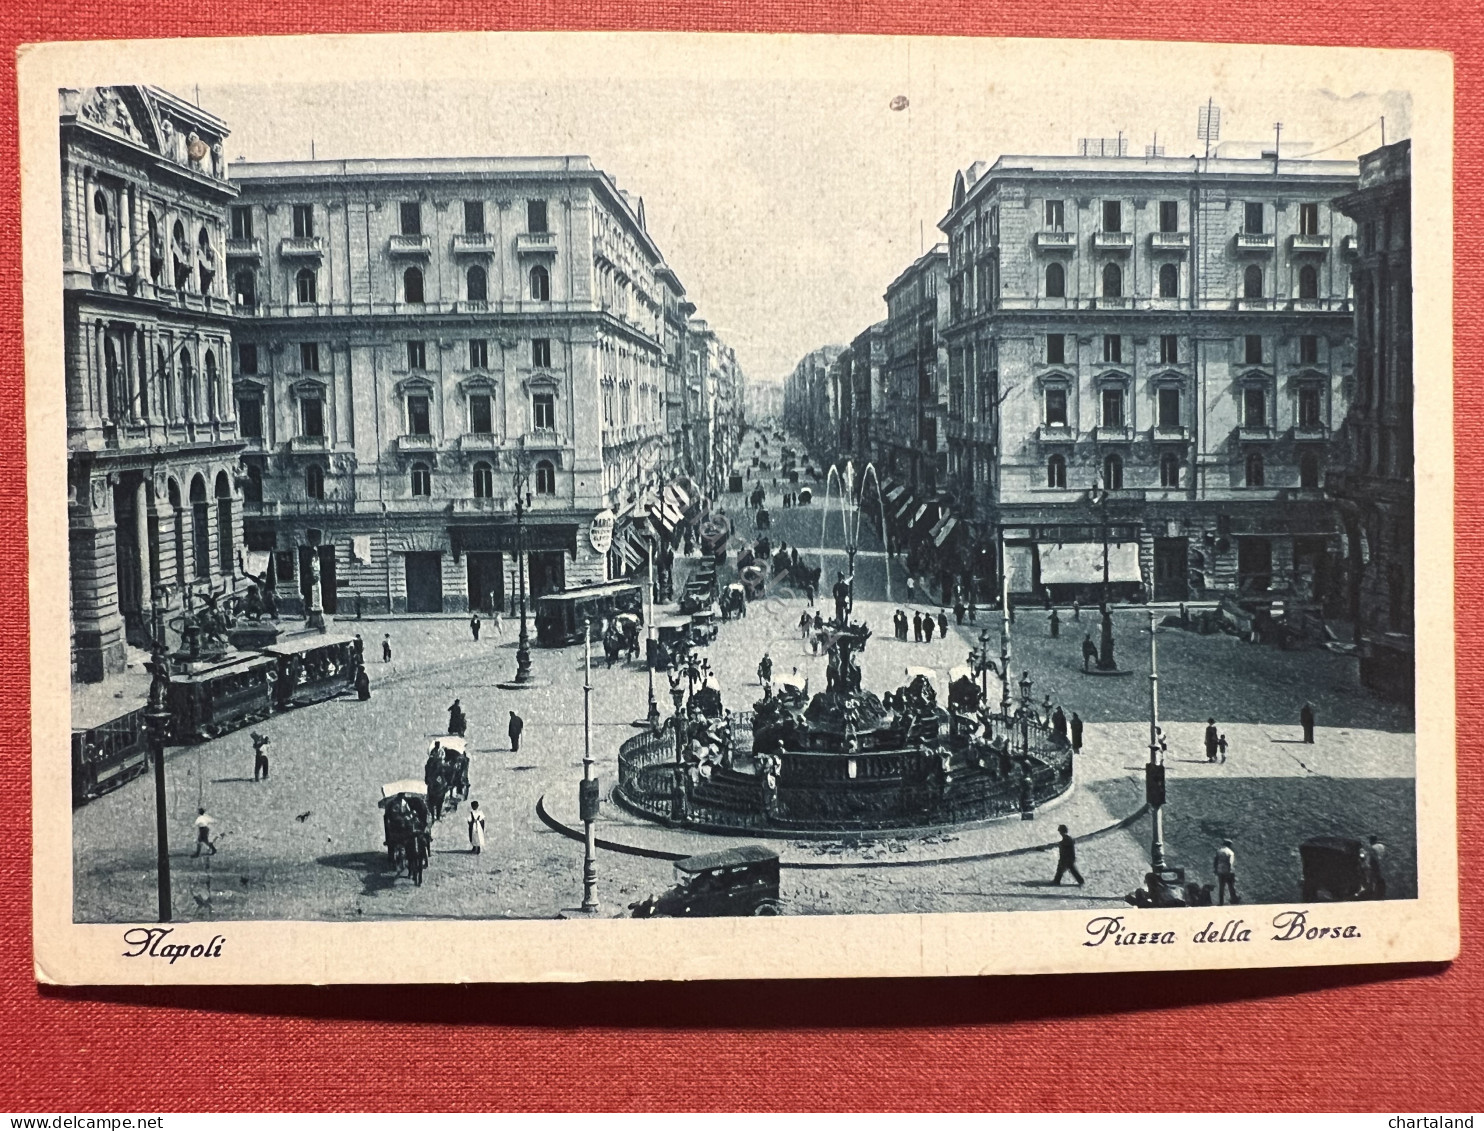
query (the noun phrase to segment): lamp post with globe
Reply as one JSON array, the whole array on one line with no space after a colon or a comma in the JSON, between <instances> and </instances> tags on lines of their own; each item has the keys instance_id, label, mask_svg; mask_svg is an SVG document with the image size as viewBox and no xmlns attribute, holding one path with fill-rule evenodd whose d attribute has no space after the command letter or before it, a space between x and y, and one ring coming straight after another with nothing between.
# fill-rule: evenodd
<instances>
[{"instance_id":1,"label":"lamp post with globe","mask_svg":"<svg viewBox=\"0 0 1484 1131\"><path fill-rule=\"evenodd\" d=\"M531 462L528 454L522 449L517 454L512 477L513 499L516 518L517 548L517 570L520 616L520 624L516 654L517 670L513 679L499 685L502 690L523 690L538 686L531 669L530 645L528 619L526 571L529 555L527 550L524 520L526 512L533 504L534 498L530 490Z\"/></svg>"}]
</instances>

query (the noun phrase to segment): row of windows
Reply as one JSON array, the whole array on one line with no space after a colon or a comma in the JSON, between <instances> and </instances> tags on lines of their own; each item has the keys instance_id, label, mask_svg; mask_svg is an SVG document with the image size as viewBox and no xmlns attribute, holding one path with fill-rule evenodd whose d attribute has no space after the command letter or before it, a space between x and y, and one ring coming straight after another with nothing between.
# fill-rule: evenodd
<instances>
[{"instance_id":1,"label":"row of windows","mask_svg":"<svg viewBox=\"0 0 1484 1131\"><path fill-rule=\"evenodd\" d=\"M1118 453L1109 453L1102 462L1099 485L1107 490L1122 490L1124 486L1124 459ZM1159 457L1160 488L1178 488L1182 486L1182 459L1174 452L1165 452ZM1305 452L1300 456L1300 489L1317 490L1320 485L1320 461L1317 452ZM1262 453L1254 451L1246 454L1243 466L1245 485L1249 487L1265 487L1265 462ZM1046 466L1047 488L1064 490L1067 486L1067 462L1065 456L1053 455L1048 458Z\"/></svg>"},{"instance_id":2,"label":"row of windows","mask_svg":"<svg viewBox=\"0 0 1484 1131\"><path fill-rule=\"evenodd\" d=\"M1177 263L1165 263L1158 268L1157 295L1161 298L1180 298L1180 272ZM1317 266L1306 264L1299 268L1297 283L1297 297L1299 301L1317 301L1319 297L1319 275ZM1103 265L1101 296L1108 298L1125 298L1123 269L1118 263L1110 262ZM1264 271L1260 265L1250 264L1243 270L1240 296L1246 299L1260 299L1265 297ZM1066 269L1061 263L1054 262L1047 265L1044 274L1044 295L1048 298L1066 298Z\"/></svg>"},{"instance_id":3,"label":"row of windows","mask_svg":"<svg viewBox=\"0 0 1484 1131\"><path fill-rule=\"evenodd\" d=\"M303 396L299 398L299 435L308 438L322 438L326 436L323 400L317 396ZM255 396L245 396L238 399L239 433L245 438L264 438L262 400ZM406 397L407 435L432 436L430 397L414 394ZM469 396L469 433L482 435L494 435L493 397L476 393ZM554 431L556 427L555 396L551 393L534 393L531 398L532 426L537 430Z\"/></svg>"},{"instance_id":4,"label":"row of windows","mask_svg":"<svg viewBox=\"0 0 1484 1131\"><path fill-rule=\"evenodd\" d=\"M1243 215L1243 233L1248 234L1265 234L1265 221L1268 205L1260 201L1244 202ZM1124 231L1123 201L1119 200L1103 200L1102 205L1102 232L1119 233ZM1180 206L1177 200L1160 200L1158 204L1159 232L1170 233L1179 231ZM1320 209L1318 202L1307 202L1299 204L1299 235L1319 235ZM1065 231L1065 201L1048 199L1044 203L1044 226L1048 231Z\"/></svg>"},{"instance_id":5,"label":"row of windows","mask_svg":"<svg viewBox=\"0 0 1484 1131\"><path fill-rule=\"evenodd\" d=\"M240 343L238 372L253 376L259 373L259 356L257 343ZM469 339L468 344L468 361L470 369L488 369L488 339ZM531 343L531 365L536 368L551 368L551 340L544 338L532 338ZM319 343L308 342L299 344L300 369L305 372L320 372ZM406 344L408 369L426 370L426 342L422 340L408 340Z\"/></svg>"},{"instance_id":6,"label":"row of windows","mask_svg":"<svg viewBox=\"0 0 1484 1131\"><path fill-rule=\"evenodd\" d=\"M472 468L472 483L473 497L477 499L494 498L494 468L489 462L479 461ZM540 496L550 496L556 493L555 465L549 460L540 460L535 464L533 480L533 493ZM431 466L422 462L412 463L409 474L411 494L415 497L431 497ZM306 498L322 501L325 497L325 471L319 464L312 464L306 467L304 484Z\"/></svg>"},{"instance_id":7,"label":"row of windows","mask_svg":"<svg viewBox=\"0 0 1484 1131\"><path fill-rule=\"evenodd\" d=\"M1268 427L1268 398L1266 389L1254 386L1242 389L1242 427L1259 429ZM1119 386L1101 389L1099 402L1101 426L1105 428L1123 428L1127 422L1125 390ZM1322 390L1316 386L1305 386L1298 390L1298 429L1312 431L1322 427ZM1167 387L1157 390L1157 427L1161 429L1176 429L1182 426L1182 394L1179 388ZM1068 393L1066 389L1054 387L1045 390L1045 424L1050 427L1069 427Z\"/></svg>"},{"instance_id":8,"label":"row of windows","mask_svg":"<svg viewBox=\"0 0 1484 1131\"><path fill-rule=\"evenodd\" d=\"M422 203L418 201L405 201L399 203L399 224L401 234L411 236L423 234L422 217ZM312 204L295 204L291 207L294 238L309 238L316 235L315 210ZM254 238L253 208L249 205L233 206L231 213L232 239L247 240ZM526 200L527 226L528 233L544 233L549 231L547 201L543 199ZM481 200L464 201L464 233L469 234L482 234L486 233L485 216L485 202Z\"/></svg>"},{"instance_id":9,"label":"row of windows","mask_svg":"<svg viewBox=\"0 0 1484 1131\"><path fill-rule=\"evenodd\" d=\"M1048 334L1045 338L1045 360L1047 364L1067 364L1068 334ZM1264 339L1262 335L1244 335L1242 339L1243 364L1259 365L1264 363ZM1159 359L1161 364L1178 364L1180 360L1180 335L1159 335ZM1102 335L1102 362L1123 364L1123 335ZM1318 335L1300 335L1298 339L1298 364L1318 364Z\"/></svg>"},{"instance_id":10,"label":"row of windows","mask_svg":"<svg viewBox=\"0 0 1484 1131\"><path fill-rule=\"evenodd\" d=\"M484 267L475 265L468 268L465 274L465 298L471 302L488 302L488 273ZM254 307L257 301L255 273L248 269L242 269L233 278L234 300L239 307ZM426 300L423 270L414 266L404 269L402 280L403 301L409 304L423 304ZM295 303L303 305L317 304L317 272L310 268L302 268L295 277ZM527 278L529 298L533 301L550 301L551 288L549 272L541 264L530 268Z\"/></svg>"}]
</instances>

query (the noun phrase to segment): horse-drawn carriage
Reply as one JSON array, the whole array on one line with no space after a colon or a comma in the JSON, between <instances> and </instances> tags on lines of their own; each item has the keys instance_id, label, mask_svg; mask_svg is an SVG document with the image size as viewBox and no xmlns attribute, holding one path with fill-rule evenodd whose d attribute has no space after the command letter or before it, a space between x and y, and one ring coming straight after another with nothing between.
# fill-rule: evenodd
<instances>
[{"instance_id":1,"label":"horse-drawn carriage","mask_svg":"<svg viewBox=\"0 0 1484 1131\"><path fill-rule=\"evenodd\" d=\"M739 571L739 579L745 593L747 600L757 600L765 595L766 574L763 568L759 565L754 563L747 566Z\"/></svg>"},{"instance_id":2,"label":"horse-drawn carriage","mask_svg":"<svg viewBox=\"0 0 1484 1131\"><path fill-rule=\"evenodd\" d=\"M700 525L700 545L703 556L719 562L725 559L727 546L731 533L731 524L724 514L713 514L707 516Z\"/></svg>"},{"instance_id":3,"label":"horse-drawn carriage","mask_svg":"<svg viewBox=\"0 0 1484 1131\"><path fill-rule=\"evenodd\" d=\"M625 612L613 617L604 630L602 640L605 658L609 668L624 655L631 661L639 656L642 620L637 614Z\"/></svg>"},{"instance_id":4,"label":"horse-drawn carriage","mask_svg":"<svg viewBox=\"0 0 1484 1131\"><path fill-rule=\"evenodd\" d=\"M654 670L661 671L670 667L675 658L683 654L691 643L691 618L686 616L670 616L656 619L654 647L650 662Z\"/></svg>"},{"instance_id":5,"label":"horse-drawn carriage","mask_svg":"<svg viewBox=\"0 0 1484 1131\"><path fill-rule=\"evenodd\" d=\"M719 603L722 620L728 620L734 617L745 617L747 600L745 587L739 581L728 585L722 592Z\"/></svg>"},{"instance_id":6,"label":"horse-drawn carriage","mask_svg":"<svg viewBox=\"0 0 1484 1131\"><path fill-rule=\"evenodd\" d=\"M447 812L455 811L461 801L467 798L469 790L469 760L466 737L460 735L441 735L431 741L425 766L424 787L427 804L432 820L437 821Z\"/></svg>"},{"instance_id":7,"label":"horse-drawn carriage","mask_svg":"<svg viewBox=\"0 0 1484 1131\"><path fill-rule=\"evenodd\" d=\"M691 623L689 638L691 643L697 646L701 646L716 641L718 634L718 629L714 613L709 607L692 613L690 617Z\"/></svg>"},{"instance_id":8,"label":"horse-drawn carriage","mask_svg":"<svg viewBox=\"0 0 1484 1131\"><path fill-rule=\"evenodd\" d=\"M689 580L679 603L679 611L684 614L690 614L709 609L718 599L719 591L715 568L703 568Z\"/></svg>"},{"instance_id":9,"label":"horse-drawn carriage","mask_svg":"<svg viewBox=\"0 0 1484 1131\"><path fill-rule=\"evenodd\" d=\"M430 858L432 817L424 783L411 780L404 780L383 785L379 805L383 811L384 841L390 860L400 874L404 869L417 887L421 885L424 870Z\"/></svg>"}]
</instances>

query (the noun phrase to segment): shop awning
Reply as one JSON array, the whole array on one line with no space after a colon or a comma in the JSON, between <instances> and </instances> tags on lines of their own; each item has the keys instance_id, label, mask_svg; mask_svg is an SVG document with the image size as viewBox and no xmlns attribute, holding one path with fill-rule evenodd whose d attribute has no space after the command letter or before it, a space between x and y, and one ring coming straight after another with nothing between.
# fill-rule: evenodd
<instances>
[{"instance_id":1,"label":"shop awning","mask_svg":"<svg viewBox=\"0 0 1484 1131\"><path fill-rule=\"evenodd\" d=\"M1103 542L1083 543L1041 543L1038 548L1040 557L1040 577L1042 584L1100 584L1103 579ZM1142 582L1139 565L1139 545L1133 542L1108 544L1108 581L1113 582Z\"/></svg>"},{"instance_id":2,"label":"shop awning","mask_svg":"<svg viewBox=\"0 0 1484 1131\"><path fill-rule=\"evenodd\" d=\"M909 497L904 500L896 511L893 517L896 521L901 521L911 509L915 501Z\"/></svg>"},{"instance_id":3,"label":"shop awning","mask_svg":"<svg viewBox=\"0 0 1484 1131\"><path fill-rule=\"evenodd\" d=\"M958 519L950 514L936 526L933 536L933 542L936 547L942 547L946 541L951 535L957 524Z\"/></svg>"},{"instance_id":4,"label":"shop awning","mask_svg":"<svg viewBox=\"0 0 1484 1131\"><path fill-rule=\"evenodd\" d=\"M1016 593L1032 592L1033 588L1033 575L1035 547L1031 545L1008 545L1004 546L1005 575L1006 587L1009 592Z\"/></svg>"},{"instance_id":5,"label":"shop awning","mask_svg":"<svg viewBox=\"0 0 1484 1131\"><path fill-rule=\"evenodd\" d=\"M905 485L896 484L894 485L889 483L888 488L883 495L884 500L889 504L895 504L900 497L904 494L906 489Z\"/></svg>"},{"instance_id":6,"label":"shop awning","mask_svg":"<svg viewBox=\"0 0 1484 1131\"><path fill-rule=\"evenodd\" d=\"M920 523L928 511L930 504L926 503L921 503L912 518L911 525L915 527Z\"/></svg>"}]
</instances>

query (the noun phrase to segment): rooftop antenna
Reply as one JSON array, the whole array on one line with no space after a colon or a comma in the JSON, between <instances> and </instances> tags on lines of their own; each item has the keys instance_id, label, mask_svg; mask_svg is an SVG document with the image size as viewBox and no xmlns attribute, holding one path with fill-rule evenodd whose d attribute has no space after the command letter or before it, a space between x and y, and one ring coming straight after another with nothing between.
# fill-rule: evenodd
<instances>
[{"instance_id":1,"label":"rooftop antenna","mask_svg":"<svg viewBox=\"0 0 1484 1131\"><path fill-rule=\"evenodd\" d=\"M195 84L194 90L195 98L195 103L199 109L200 103L199 84Z\"/></svg>"},{"instance_id":2,"label":"rooftop antenna","mask_svg":"<svg viewBox=\"0 0 1484 1131\"><path fill-rule=\"evenodd\" d=\"M315 141L313 137L311 139L311 160L315 160Z\"/></svg>"},{"instance_id":3,"label":"rooftop antenna","mask_svg":"<svg viewBox=\"0 0 1484 1131\"><path fill-rule=\"evenodd\" d=\"M1381 140L1381 144L1383 148L1386 144L1385 135L1385 124L1386 120L1384 115L1380 117Z\"/></svg>"},{"instance_id":4,"label":"rooftop antenna","mask_svg":"<svg viewBox=\"0 0 1484 1131\"><path fill-rule=\"evenodd\" d=\"M1221 111L1219 107L1215 107L1212 99L1208 98L1208 104L1199 110L1197 137L1206 142L1205 159L1209 162L1212 142L1220 141L1220 127Z\"/></svg>"},{"instance_id":5,"label":"rooftop antenna","mask_svg":"<svg viewBox=\"0 0 1484 1131\"><path fill-rule=\"evenodd\" d=\"M1275 176L1278 174L1281 142L1281 134L1283 123L1279 121L1274 123L1275 133L1274 164L1274 172Z\"/></svg>"}]
</instances>

